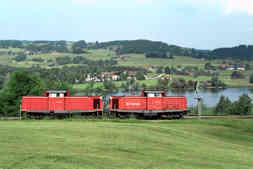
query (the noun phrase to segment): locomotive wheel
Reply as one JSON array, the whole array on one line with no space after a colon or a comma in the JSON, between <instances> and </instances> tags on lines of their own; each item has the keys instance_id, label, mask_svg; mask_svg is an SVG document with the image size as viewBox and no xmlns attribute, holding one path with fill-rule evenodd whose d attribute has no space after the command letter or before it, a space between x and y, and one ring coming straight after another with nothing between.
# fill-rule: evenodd
<instances>
[{"instance_id":1,"label":"locomotive wheel","mask_svg":"<svg viewBox=\"0 0 253 169\"><path fill-rule=\"evenodd\" d=\"M120 119L125 119L130 118L130 113L123 113L125 114L119 113L118 116Z\"/></svg>"},{"instance_id":2,"label":"locomotive wheel","mask_svg":"<svg viewBox=\"0 0 253 169\"><path fill-rule=\"evenodd\" d=\"M143 114L139 114L137 113L133 115L136 117L134 118L139 119L143 119L143 117L144 119Z\"/></svg>"},{"instance_id":3,"label":"locomotive wheel","mask_svg":"<svg viewBox=\"0 0 253 169\"><path fill-rule=\"evenodd\" d=\"M181 114L177 114L173 116L173 119L181 119L183 116Z\"/></svg>"}]
</instances>

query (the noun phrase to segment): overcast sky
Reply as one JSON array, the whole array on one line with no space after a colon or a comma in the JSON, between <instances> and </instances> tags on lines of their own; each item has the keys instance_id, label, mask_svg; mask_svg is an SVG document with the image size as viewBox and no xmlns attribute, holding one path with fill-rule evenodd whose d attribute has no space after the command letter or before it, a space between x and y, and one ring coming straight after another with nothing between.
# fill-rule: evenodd
<instances>
[{"instance_id":1,"label":"overcast sky","mask_svg":"<svg viewBox=\"0 0 253 169\"><path fill-rule=\"evenodd\" d=\"M85 40L88 42L101 41L145 39L161 41L171 44L180 45L186 47L205 49L211 49L221 47L233 46L241 44L253 44L253 0L2 0L0 6L0 39L37 40Z\"/></svg>"}]
</instances>

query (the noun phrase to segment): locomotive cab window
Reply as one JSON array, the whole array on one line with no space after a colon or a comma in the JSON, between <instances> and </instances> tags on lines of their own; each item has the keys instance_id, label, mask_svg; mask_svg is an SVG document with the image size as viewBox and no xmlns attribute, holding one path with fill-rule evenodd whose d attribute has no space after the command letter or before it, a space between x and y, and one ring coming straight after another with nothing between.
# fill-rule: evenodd
<instances>
[{"instance_id":1,"label":"locomotive cab window","mask_svg":"<svg viewBox=\"0 0 253 169\"><path fill-rule=\"evenodd\" d=\"M147 96L150 97L162 97L162 94L160 93L148 93Z\"/></svg>"},{"instance_id":2,"label":"locomotive cab window","mask_svg":"<svg viewBox=\"0 0 253 169\"><path fill-rule=\"evenodd\" d=\"M50 92L49 97L57 97L57 94L55 93L51 93Z\"/></svg>"},{"instance_id":3,"label":"locomotive cab window","mask_svg":"<svg viewBox=\"0 0 253 169\"><path fill-rule=\"evenodd\" d=\"M161 93L155 93L155 95L154 93L155 97L161 97L162 96Z\"/></svg>"},{"instance_id":4,"label":"locomotive cab window","mask_svg":"<svg viewBox=\"0 0 253 169\"><path fill-rule=\"evenodd\" d=\"M155 97L155 94L153 93L148 93L148 97Z\"/></svg>"},{"instance_id":5,"label":"locomotive cab window","mask_svg":"<svg viewBox=\"0 0 253 169\"><path fill-rule=\"evenodd\" d=\"M50 92L49 97L54 97L52 98L59 97L64 97L64 94L62 93L51 93Z\"/></svg>"},{"instance_id":6,"label":"locomotive cab window","mask_svg":"<svg viewBox=\"0 0 253 169\"><path fill-rule=\"evenodd\" d=\"M46 96L49 97L56 98L54 97L61 98L62 98L68 95L68 93L64 91L47 91Z\"/></svg>"}]
</instances>

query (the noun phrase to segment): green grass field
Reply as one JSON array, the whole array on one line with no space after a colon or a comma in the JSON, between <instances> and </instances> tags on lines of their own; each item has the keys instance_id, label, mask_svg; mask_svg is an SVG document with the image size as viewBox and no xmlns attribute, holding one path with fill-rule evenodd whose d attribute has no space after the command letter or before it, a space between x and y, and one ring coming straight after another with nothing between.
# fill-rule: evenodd
<instances>
[{"instance_id":1,"label":"green grass field","mask_svg":"<svg viewBox=\"0 0 253 169\"><path fill-rule=\"evenodd\" d=\"M160 121L112 120L72 120L12 121L0 121L0 169L81 169L122 168L147 169L151 168L160 169L252 169L253 159L253 120L223 119L213 119L211 120L194 120Z\"/></svg>"},{"instance_id":2,"label":"green grass field","mask_svg":"<svg viewBox=\"0 0 253 169\"><path fill-rule=\"evenodd\" d=\"M106 60L116 56L115 52L108 50L103 49L100 49L96 50L88 50L88 53L82 54L63 53L56 53L38 54L28 56L26 60L21 62L13 62L12 59L14 57L10 56L4 56L5 60L1 60L1 56L0 59L0 63L4 63L10 65L8 66L21 67L31 67L37 65L39 65L44 68L50 68L49 65L53 63L55 63L56 58L59 57L70 56L68 57L82 56L88 59L95 60ZM41 62L35 62L31 60L35 58L41 58L45 60L45 62L39 63ZM51 60L53 62L48 62L46 61ZM62 67L60 66L54 66L57 67ZM1 48L0 50L1 52Z\"/></svg>"},{"instance_id":3,"label":"green grass field","mask_svg":"<svg viewBox=\"0 0 253 169\"><path fill-rule=\"evenodd\" d=\"M181 56L176 56L175 59L156 59L146 58L144 54L124 54L126 55L121 55L121 58L126 58L124 59L118 59L118 61L120 66L143 66L141 67L148 66L194 66L203 67L205 63L206 62L202 60L189 57ZM41 63L35 62L32 61L33 58L42 58L47 61L47 60L51 60L54 62L57 57L61 57L68 56L72 57L79 56L83 56L87 58L87 59L96 60L104 60L113 58L117 57L116 53L113 51L105 49L99 49L95 50L88 50L88 53L84 54L59 53L38 54L34 55L28 56L27 60L22 62L11 62L12 57L10 56L5 56L5 60L9 62L3 62L11 66L24 67L30 67L38 64L43 67L47 68L49 63L44 63L46 62ZM12 49L13 51L17 51L19 49ZM7 51L9 51L5 49L1 50ZM1 59L0 57L0 62L2 62Z\"/></svg>"},{"instance_id":4,"label":"green grass field","mask_svg":"<svg viewBox=\"0 0 253 169\"><path fill-rule=\"evenodd\" d=\"M204 63L205 65L206 61L202 61L202 60L189 57L181 56L175 56L175 59L162 59L146 58L144 54L126 54L121 56L129 56L124 60L120 60L119 63L120 65L125 66L175 66L173 67L179 66L179 65L184 67L187 66L191 66L204 67Z\"/></svg>"},{"instance_id":5,"label":"green grass field","mask_svg":"<svg viewBox=\"0 0 253 169\"><path fill-rule=\"evenodd\" d=\"M152 79L154 80L138 80L137 83L139 83L140 85L144 85L143 84L155 86L156 85L158 80L156 79ZM74 84L73 87L75 89L84 89L88 87L89 83L84 83L86 84ZM118 87L119 87L123 84L121 83L126 83L126 81L114 81L116 82L112 82ZM94 82L94 86L95 88L98 87L103 87L103 82L96 82L95 84Z\"/></svg>"}]
</instances>

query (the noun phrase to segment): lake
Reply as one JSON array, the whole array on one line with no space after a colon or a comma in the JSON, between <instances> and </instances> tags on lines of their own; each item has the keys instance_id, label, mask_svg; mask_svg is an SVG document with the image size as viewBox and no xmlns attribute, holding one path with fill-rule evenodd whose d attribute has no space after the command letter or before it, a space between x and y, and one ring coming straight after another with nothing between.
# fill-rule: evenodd
<instances>
[{"instance_id":1,"label":"lake","mask_svg":"<svg viewBox=\"0 0 253 169\"><path fill-rule=\"evenodd\" d=\"M244 94L248 94L253 100L253 89L245 88L228 88L226 89L211 89L199 90L199 94L203 99L203 103L208 107L212 107L216 105L219 101L219 100L222 95L229 98L232 101L238 100L241 95ZM188 106L193 107L191 106L196 106L197 102L195 98L196 98L196 96L195 91L188 91L179 90L175 91L169 91L167 92L167 96L186 96L188 101ZM130 95L130 93L126 92L120 92L115 95L119 96ZM140 95L140 92L133 92L131 95L133 94L136 95Z\"/></svg>"}]
</instances>

